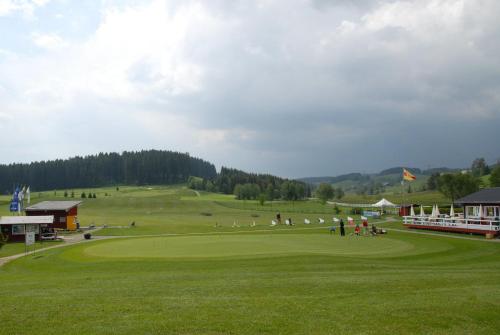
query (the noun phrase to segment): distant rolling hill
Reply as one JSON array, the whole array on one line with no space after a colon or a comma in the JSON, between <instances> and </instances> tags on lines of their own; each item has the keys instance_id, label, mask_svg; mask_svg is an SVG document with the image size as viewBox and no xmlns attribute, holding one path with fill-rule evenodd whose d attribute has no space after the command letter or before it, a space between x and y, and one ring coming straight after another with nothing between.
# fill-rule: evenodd
<instances>
[{"instance_id":1,"label":"distant rolling hill","mask_svg":"<svg viewBox=\"0 0 500 335\"><path fill-rule=\"evenodd\" d=\"M453 169L445 167L434 168L425 170L412 167L405 167L399 166L386 169L377 173L368 174L356 173L352 173L335 176L312 177L300 178L299 180L312 185L313 187L323 183L328 183L337 188L338 187L342 188L345 192L375 194L393 191L400 192L403 167L418 178L412 182L410 188L414 191L418 191L423 189L429 176L435 173L452 172L460 171L460 169ZM407 184L405 187L408 188Z\"/></svg>"}]
</instances>

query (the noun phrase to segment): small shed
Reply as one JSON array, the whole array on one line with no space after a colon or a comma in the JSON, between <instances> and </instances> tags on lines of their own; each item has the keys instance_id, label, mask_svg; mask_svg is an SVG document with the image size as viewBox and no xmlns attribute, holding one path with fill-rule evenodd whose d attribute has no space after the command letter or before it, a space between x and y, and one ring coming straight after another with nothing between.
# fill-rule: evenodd
<instances>
[{"instance_id":1,"label":"small shed","mask_svg":"<svg viewBox=\"0 0 500 335\"><path fill-rule=\"evenodd\" d=\"M54 219L50 227L53 228L57 228L69 230L75 230L79 228L78 216L78 206L83 202L79 201L43 201L25 209L27 216L39 216L52 215Z\"/></svg>"},{"instance_id":2,"label":"small shed","mask_svg":"<svg viewBox=\"0 0 500 335\"><path fill-rule=\"evenodd\" d=\"M20 242L25 241L25 236L26 232L35 232L35 236L36 240L40 240L41 228L46 227L53 223L55 216L49 215L47 216L8 216L0 217L0 230L3 235L7 237L9 242Z\"/></svg>"},{"instance_id":3,"label":"small shed","mask_svg":"<svg viewBox=\"0 0 500 335\"><path fill-rule=\"evenodd\" d=\"M419 205L417 204L401 204L401 206L399 208L399 216L402 217L411 215L411 208L413 205L414 211Z\"/></svg>"}]
</instances>

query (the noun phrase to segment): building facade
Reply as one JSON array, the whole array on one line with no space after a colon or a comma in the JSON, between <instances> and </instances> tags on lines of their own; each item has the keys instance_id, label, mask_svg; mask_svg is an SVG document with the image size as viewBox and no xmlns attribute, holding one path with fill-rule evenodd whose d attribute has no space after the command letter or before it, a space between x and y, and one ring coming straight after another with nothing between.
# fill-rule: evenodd
<instances>
[{"instance_id":1,"label":"building facade","mask_svg":"<svg viewBox=\"0 0 500 335\"><path fill-rule=\"evenodd\" d=\"M40 240L41 233L43 229L48 227L54 220L54 216L48 215L50 216L8 216L0 218L0 230L3 236L6 237L8 242L24 242L25 238L26 232L35 232L35 240Z\"/></svg>"},{"instance_id":2,"label":"building facade","mask_svg":"<svg viewBox=\"0 0 500 335\"><path fill-rule=\"evenodd\" d=\"M463 213L455 215L455 213L443 214L422 215L404 216L404 225L410 228L475 234L482 234L491 237L500 235L500 187L483 189L455 201L453 205L463 207Z\"/></svg>"},{"instance_id":3,"label":"building facade","mask_svg":"<svg viewBox=\"0 0 500 335\"><path fill-rule=\"evenodd\" d=\"M26 208L26 216L42 216L51 215L54 219L50 227L55 228L69 230L75 230L79 228L78 215L78 206L83 202L79 201L44 201Z\"/></svg>"}]
</instances>

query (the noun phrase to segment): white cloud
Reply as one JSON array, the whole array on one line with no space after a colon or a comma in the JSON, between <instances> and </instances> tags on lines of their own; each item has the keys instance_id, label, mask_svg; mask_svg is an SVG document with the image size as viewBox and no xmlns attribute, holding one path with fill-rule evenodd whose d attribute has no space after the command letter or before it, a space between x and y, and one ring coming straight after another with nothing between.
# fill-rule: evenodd
<instances>
[{"instance_id":1,"label":"white cloud","mask_svg":"<svg viewBox=\"0 0 500 335\"><path fill-rule=\"evenodd\" d=\"M429 33L433 34L442 32L444 30L459 30L463 28L464 4L464 0L428 0L424 1L416 1L412 2L406 1L397 1L384 4L375 10L363 16L362 19L368 29L377 30L390 27L399 27L413 32L422 33L422 37L427 38L433 38Z\"/></svg>"},{"instance_id":2,"label":"white cloud","mask_svg":"<svg viewBox=\"0 0 500 335\"><path fill-rule=\"evenodd\" d=\"M33 33L32 36L33 41L38 47L46 49L57 49L68 45L67 44L59 35L53 33L49 34Z\"/></svg>"},{"instance_id":3,"label":"white cloud","mask_svg":"<svg viewBox=\"0 0 500 335\"><path fill-rule=\"evenodd\" d=\"M50 2L50 0L0 0L0 16L6 16L11 15L17 12L21 13L26 17L31 17L36 8L44 6Z\"/></svg>"},{"instance_id":4,"label":"white cloud","mask_svg":"<svg viewBox=\"0 0 500 335\"><path fill-rule=\"evenodd\" d=\"M204 2L191 0L166 2L154 0L149 2L126 6L103 8L99 26L85 41L77 41L54 34L32 33L33 42L46 51L33 55L0 55L0 86L9 90L0 103L3 113L27 120L25 126L35 133L64 128L68 122L78 134L92 134L85 143L73 142L87 152L146 147L158 147L192 152L228 165L263 171L270 165L272 172L293 175L305 175L313 156L327 157L312 168L328 172L334 157L352 152L377 152L373 160L387 166L398 157L377 150L390 142L396 147L405 141L393 138L412 134L411 124L433 120L425 127L429 144L458 141L457 135L446 141L436 126L443 122L457 133L478 120L492 124L499 123L500 62L495 42L500 35L500 25L494 14L500 6L492 0L483 0L477 3L458 0L381 1L351 6L345 2L323 1L317 6L302 0L245 2L241 1ZM363 159L334 162L349 169ZM18 126L13 126L11 133L3 133L0 138L10 138ZM413 139L413 145L423 146L420 139ZM29 2L33 8L45 3ZM106 131L106 125L112 125L113 131ZM393 131L396 123L401 132Z\"/></svg>"}]
</instances>

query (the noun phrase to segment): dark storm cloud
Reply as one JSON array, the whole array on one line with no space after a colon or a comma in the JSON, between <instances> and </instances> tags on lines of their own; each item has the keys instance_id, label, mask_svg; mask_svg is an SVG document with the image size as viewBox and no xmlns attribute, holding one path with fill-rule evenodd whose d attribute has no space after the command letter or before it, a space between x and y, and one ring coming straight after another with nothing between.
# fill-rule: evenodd
<instances>
[{"instance_id":1,"label":"dark storm cloud","mask_svg":"<svg viewBox=\"0 0 500 335\"><path fill-rule=\"evenodd\" d=\"M223 165L289 176L325 175L354 171L372 171L401 164L422 167L443 165L467 166L473 158L483 156L491 161L499 156L500 128L500 45L494 42L500 37L500 24L496 17L500 4L494 1L361 1L288 1L216 1L209 4L192 1L153 2L138 6L116 8L104 17L102 24L85 46L73 52L70 75L58 73L60 65L52 70L61 77L48 83L60 89L43 111L63 109L66 120L82 120L76 127L79 133L92 133L85 146L87 152L103 147L107 150L147 147L164 148L190 152ZM111 130L84 119L100 120L105 124L115 123ZM41 98L36 89L27 90L32 98ZM71 72L75 68L89 69L84 74ZM65 84L85 82L89 85Z\"/></svg>"}]
</instances>

